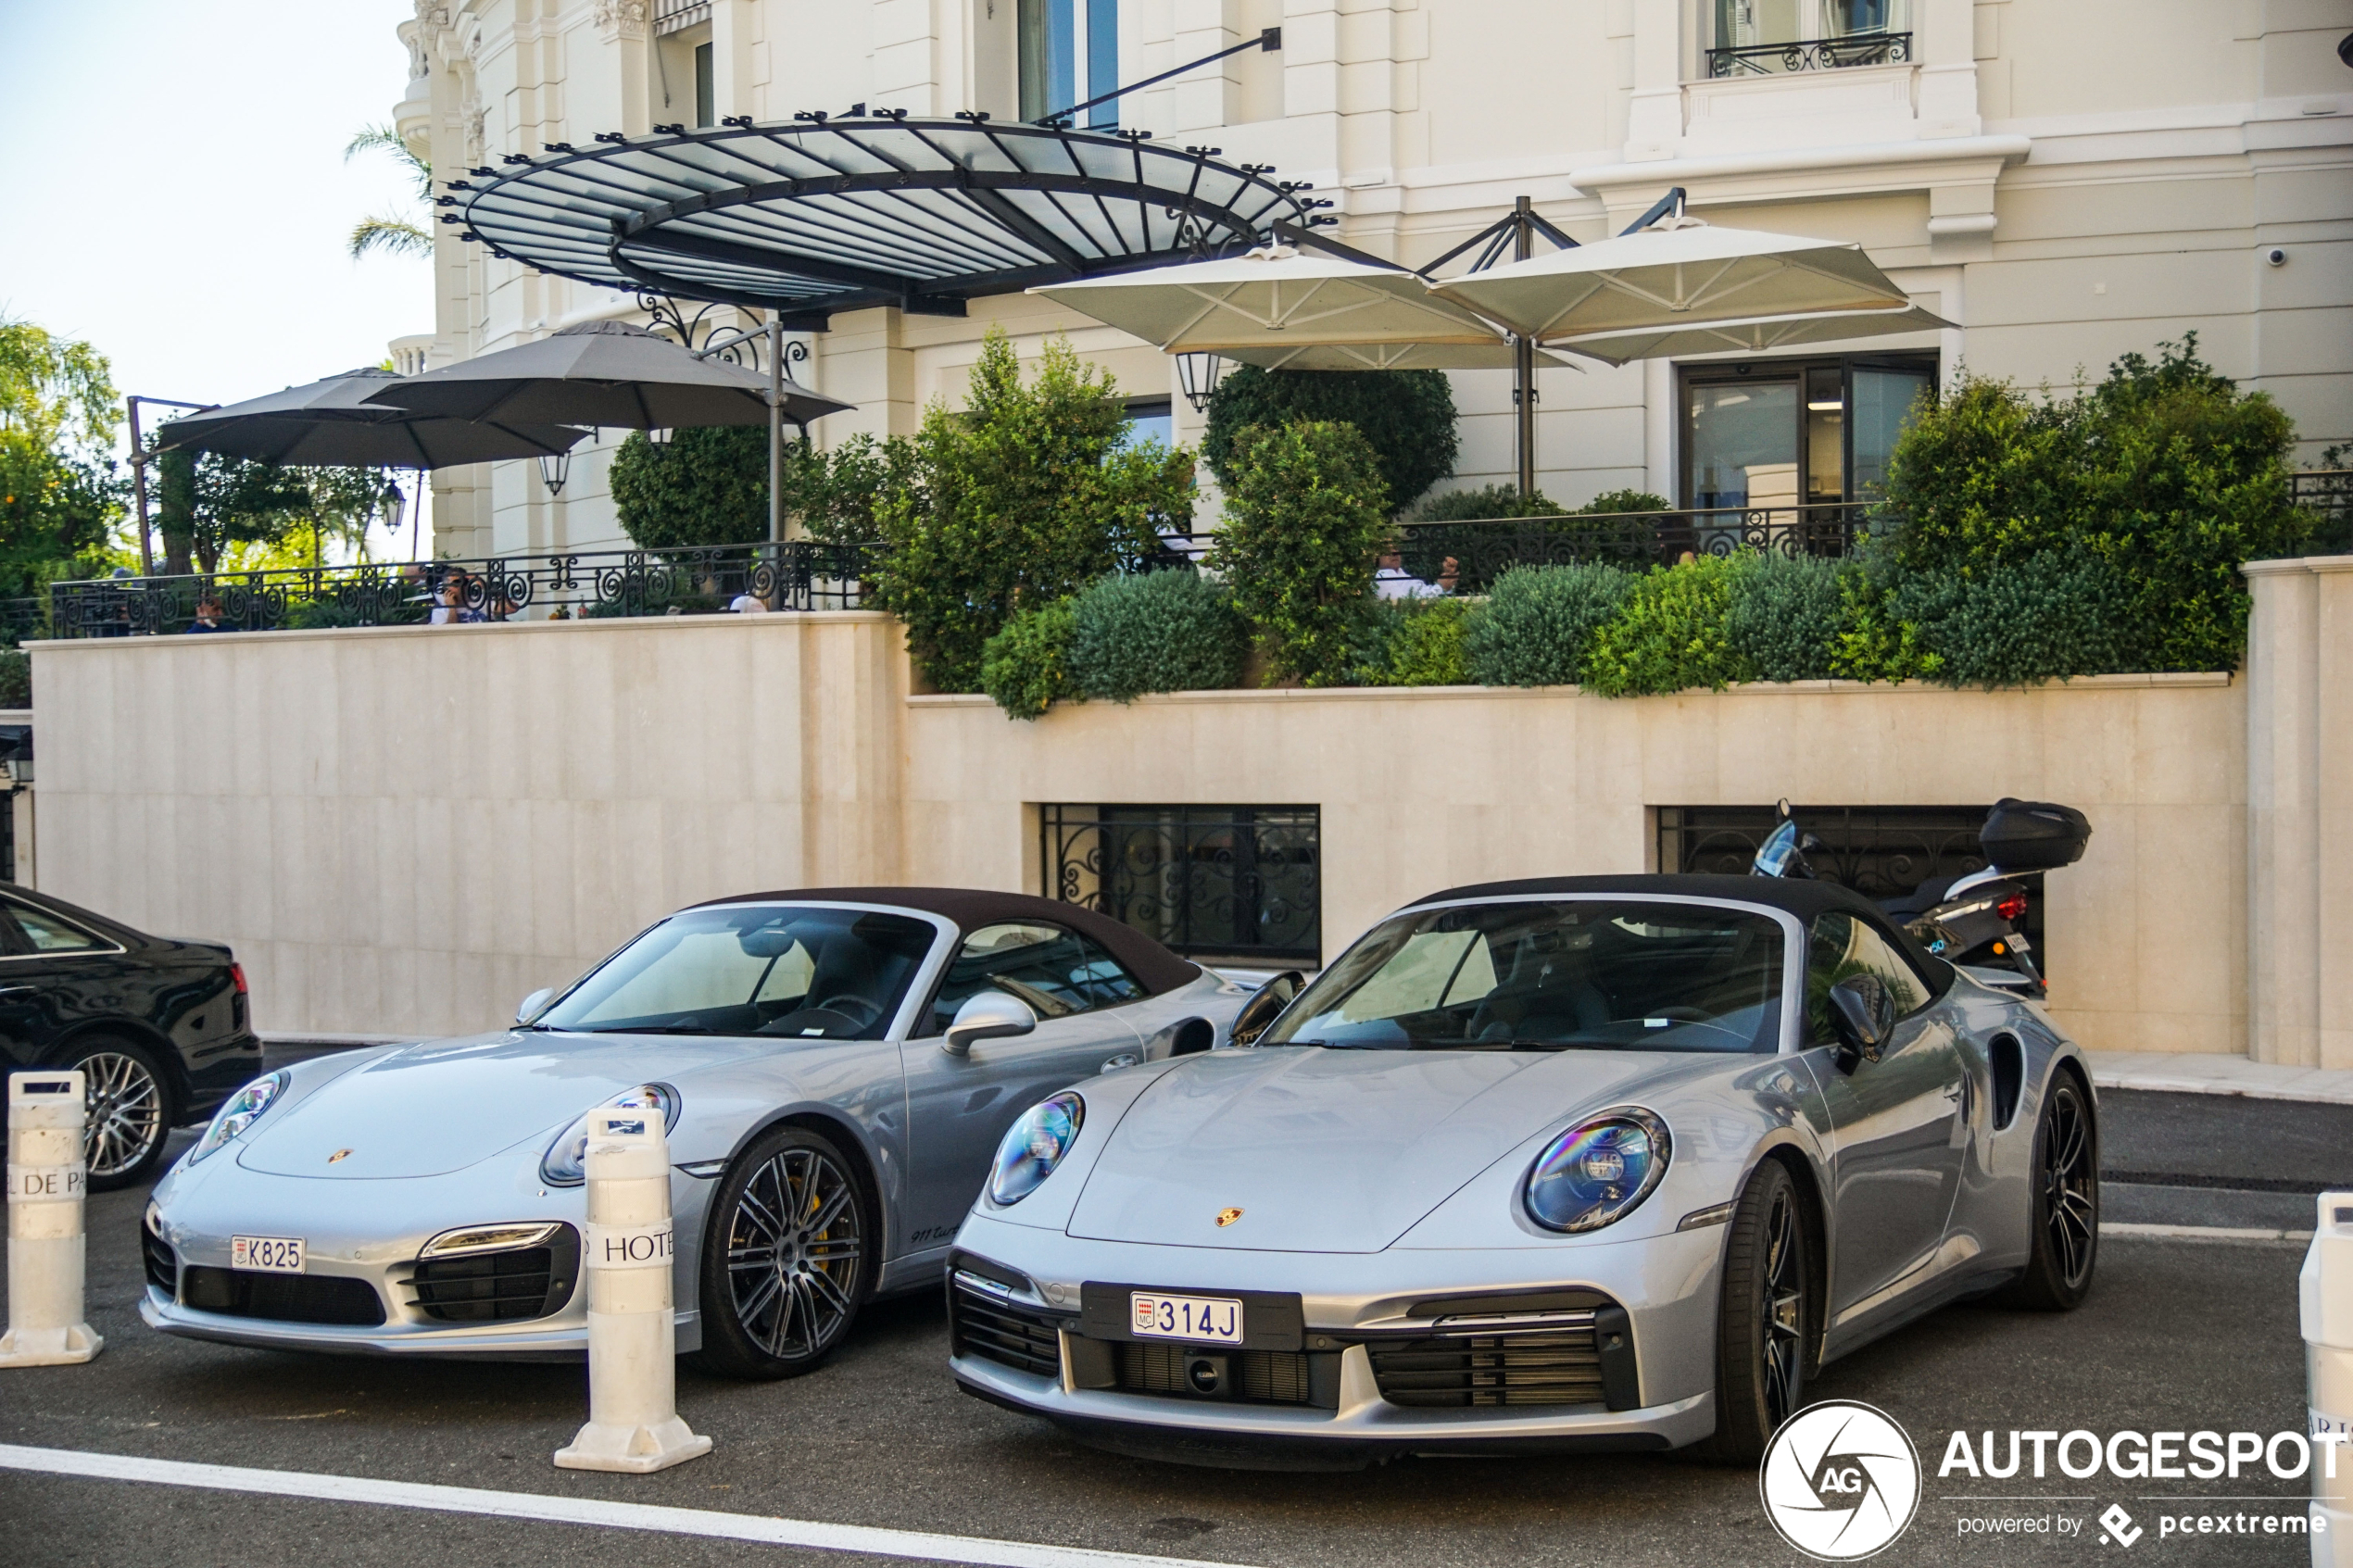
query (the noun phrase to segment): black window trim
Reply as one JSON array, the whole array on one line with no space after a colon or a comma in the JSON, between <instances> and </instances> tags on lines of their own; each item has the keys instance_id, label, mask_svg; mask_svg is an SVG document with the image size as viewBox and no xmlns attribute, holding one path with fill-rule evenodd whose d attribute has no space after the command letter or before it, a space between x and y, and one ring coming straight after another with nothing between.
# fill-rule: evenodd
<instances>
[{"instance_id":1,"label":"black window trim","mask_svg":"<svg viewBox=\"0 0 2353 1568\"><path fill-rule=\"evenodd\" d=\"M1110 949L1081 932L1043 916L1026 916L992 921L968 933L957 927L930 986L924 1004L910 1023L909 1040L944 1037L945 1028L933 1029L938 996L971 935L1000 925L1029 925L1051 928L1099 953L1138 989L1137 995L1115 1001L1093 1006L1058 1017L1076 1018L1108 1012L1151 999L1153 994ZM1059 1020L1040 1018L1041 1023Z\"/></svg>"},{"instance_id":2,"label":"black window trim","mask_svg":"<svg viewBox=\"0 0 2353 1568\"><path fill-rule=\"evenodd\" d=\"M0 962L26 960L53 960L121 954L129 950L123 945L55 911L16 897L0 895L0 906L5 906L9 917L6 935L11 950L0 952ZM31 940L14 916L19 909L30 910L92 939L92 947L70 949L43 949L30 946Z\"/></svg>"}]
</instances>

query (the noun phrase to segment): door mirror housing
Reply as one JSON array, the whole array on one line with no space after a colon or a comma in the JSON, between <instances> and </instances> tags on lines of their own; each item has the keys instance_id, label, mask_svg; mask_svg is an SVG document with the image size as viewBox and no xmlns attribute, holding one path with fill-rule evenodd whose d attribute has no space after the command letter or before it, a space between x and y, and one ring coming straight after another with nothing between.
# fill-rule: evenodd
<instances>
[{"instance_id":1,"label":"door mirror housing","mask_svg":"<svg viewBox=\"0 0 2353 1568\"><path fill-rule=\"evenodd\" d=\"M517 1008L514 1020L515 1023L522 1024L531 1022L535 1016L556 995L556 987L543 987L527 995Z\"/></svg>"},{"instance_id":2,"label":"door mirror housing","mask_svg":"<svg viewBox=\"0 0 2353 1568\"><path fill-rule=\"evenodd\" d=\"M1829 995L1833 1025L1842 1044L1842 1054L1852 1060L1879 1062L1894 1022L1893 998L1886 986L1875 974L1860 973L1848 976L1831 986Z\"/></svg>"},{"instance_id":3,"label":"door mirror housing","mask_svg":"<svg viewBox=\"0 0 2353 1568\"><path fill-rule=\"evenodd\" d=\"M1038 1016L1026 1002L1001 990L984 989L968 997L960 1007L944 1037L941 1049L949 1054L961 1057L969 1055L974 1045L981 1040L1026 1035L1035 1029Z\"/></svg>"},{"instance_id":4,"label":"door mirror housing","mask_svg":"<svg viewBox=\"0 0 2353 1568\"><path fill-rule=\"evenodd\" d=\"M1251 1046L1266 1031L1303 986L1304 977L1301 972L1292 970L1280 972L1264 984L1237 1014L1229 1030L1229 1041L1236 1046Z\"/></svg>"}]
</instances>

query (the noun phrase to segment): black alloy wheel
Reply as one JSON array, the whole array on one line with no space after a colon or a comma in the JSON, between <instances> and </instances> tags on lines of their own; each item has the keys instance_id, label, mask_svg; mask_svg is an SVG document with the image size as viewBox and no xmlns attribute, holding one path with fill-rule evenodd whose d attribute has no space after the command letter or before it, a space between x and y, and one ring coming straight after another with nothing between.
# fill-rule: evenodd
<instances>
[{"instance_id":1,"label":"black alloy wheel","mask_svg":"<svg viewBox=\"0 0 2353 1568\"><path fill-rule=\"evenodd\" d=\"M152 1054L144 1047L109 1036L84 1042L63 1065L85 1075L85 1114L83 1149L91 1191L115 1190L145 1182L161 1161L175 1116L169 1080Z\"/></svg>"},{"instance_id":2,"label":"black alloy wheel","mask_svg":"<svg viewBox=\"0 0 2353 1568\"><path fill-rule=\"evenodd\" d=\"M1717 1431L1699 1451L1718 1463L1755 1465L1779 1425L1805 1405L1812 1323L1811 1227L1793 1178L1779 1160L1761 1162L1734 1207L1722 1267L1718 1342Z\"/></svg>"},{"instance_id":3,"label":"black alloy wheel","mask_svg":"<svg viewBox=\"0 0 2353 1568\"><path fill-rule=\"evenodd\" d=\"M783 1125L760 1137L731 1167L715 1199L699 1275L703 1339L699 1359L715 1373L749 1380L790 1377L812 1370L840 1343L871 1289L867 1240L874 1233L871 1202L849 1159L830 1140L807 1129Z\"/></svg>"},{"instance_id":4,"label":"black alloy wheel","mask_svg":"<svg viewBox=\"0 0 2353 1568\"><path fill-rule=\"evenodd\" d=\"M2036 1130L2031 1209L2032 1251L2025 1273L2005 1294L2008 1304L2041 1311L2070 1311L2087 1296L2096 1262L2100 1204L2097 1125L2086 1091L2070 1073L2054 1075Z\"/></svg>"}]
</instances>

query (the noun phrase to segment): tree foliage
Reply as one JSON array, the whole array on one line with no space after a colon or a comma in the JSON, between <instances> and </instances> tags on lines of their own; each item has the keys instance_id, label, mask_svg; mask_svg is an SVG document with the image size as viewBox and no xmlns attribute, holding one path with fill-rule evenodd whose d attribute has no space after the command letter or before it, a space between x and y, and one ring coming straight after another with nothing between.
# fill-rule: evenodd
<instances>
[{"instance_id":1,"label":"tree foliage","mask_svg":"<svg viewBox=\"0 0 2353 1568\"><path fill-rule=\"evenodd\" d=\"M971 376L966 410L958 414L938 401L928 408L907 459L908 484L879 491L873 514L885 551L867 583L876 602L899 614L908 630L909 647L931 682L943 692L979 689L984 644L1017 612L1065 596L1107 572L1139 562L1158 549L1159 529L1189 521L1193 490L1191 453L1160 447L1121 448L1126 412L1107 372L1081 363L1065 340L1050 341L1035 380L1025 384L1010 339L1000 327L989 332Z\"/></svg>"},{"instance_id":2,"label":"tree foliage","mask_svg":"<svg viewBox=\"0 0 2353 1568\"><path fill-rule=\"evenodd\" d=\"M0 317L0 596L23 596L70 570L70 563L102 547L121 508L111 446L121 416L107 359L87 343L60 338L30 322Z\"/></svg>"},{"instance_id":3,"label":"tree foliage","mask_svg":"<svg viewBox=\"0 0 2353 1568\"><path fill-rule=\"evenodd\" d=\"M1455 409L1447 375L1438 370L1275 371L1243 364L1226 375L1211 396L1202 453L1221 485L1231 490L1240 435L1249 429L1303 420L1351 423L1370 445L1391 508L1408 505L1453 470L1458 448Z\"/></svg>"},{"instance_id":4,"label":"tree foliage","mask_svg":"<svg viewBox=\"0 0 2353 1568\"><path fill-rule=\"evenodd\" d=\"M1729 634L1728 618L1747 562L1730 558L1705 556L1670 567L1657 568L1636 578L1613 616L1597 629L1587 655L1584 685L1605 696L1665 694L1697 687L1718 689L1754 676Z\"/></svg>"},{"instance_id":5,"label":"tree foliage","mask_svg":"<svg viewBox=\"0 0 2353 1568\"><path fill-rule=\"evenodd\" d=\"M1017 612L982 645L979 685L1010 717L1031 721L1042 716L1054 702L1073 694L1069 658L1076 631L1074 601L1066 596Z\"/></svg>"},{"instance_id":6,"label":"tree foliage","mask_svg":"<svg viewBox=\"0 0 2353 1568\"><path fill-rule=\"evenodd\" d=\"M1371 587L1378 558L1389 539L1389 496L1373 447L1353 424L1335 421L1302 421L1241 430L1234 438L1227 464L1226 521L1208 559L1259 636L1272 676L1319 685L1342 684L1349 669L1354 620Z\"/></svg>"},{"instance_id":7,"label":"tree foliage","mask_svg":"<svg viewBox=\"0 0 2353 1568\"><path fill-rule=\"evenodd\" d=\"M164 574L214 573L233 556L261 557L237 563L239 568L306 565L327 560L331 545L364 553L366 531L396 495L385 470L372 468L297 468L176 449L160 453L155 462L156 523L165 549Z\"/></svg>"},{"instance_id":8,"label":"tree foliage","mask_svg":"<svg viewBox=\"0 0 2353 1568\"><path fill-rule=\"evenodd\" d=\"M398 256L428 257L434 249L434 235L417 218L387 213L357 221L346 240L347 253L355 259L377 250ZM420 207L432 200L432 165L417 154L390 124L366 126L347 143L343 155L346 163L361 152L383 151L401 164L411 181Z\"/></svg>"}]
</instances>

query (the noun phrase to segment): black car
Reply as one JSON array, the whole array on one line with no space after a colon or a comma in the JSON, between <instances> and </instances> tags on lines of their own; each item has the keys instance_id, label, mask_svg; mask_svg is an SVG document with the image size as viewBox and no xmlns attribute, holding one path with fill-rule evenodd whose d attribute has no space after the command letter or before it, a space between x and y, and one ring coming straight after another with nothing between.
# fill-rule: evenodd
<instances>
[{"instance_id":1,"label":"black car","mask_svg":"<svg viewBox=\"0 0 2353 1568\"><path fill-rule=\"evenodd\" d=\"M246 980L225 944L152 936L63 901L10 885L0 890L0 1071L79 1067L86 1075L88 1110L84 1142L92 1189L105 1190L135 1185L154 1173L173 1127L204 1117L261 1070L261 1043L250 1027Z\"/></svg>"}]
</instances>

